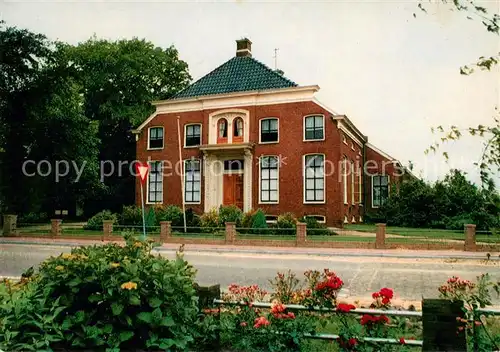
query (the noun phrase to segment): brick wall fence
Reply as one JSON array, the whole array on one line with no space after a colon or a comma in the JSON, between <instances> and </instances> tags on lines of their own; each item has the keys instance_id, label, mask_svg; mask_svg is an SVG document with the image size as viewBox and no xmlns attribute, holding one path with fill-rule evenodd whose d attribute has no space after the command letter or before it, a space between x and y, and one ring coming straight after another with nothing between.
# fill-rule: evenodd
<instances>
[{"instance_id":1,"label":"brick wall fence","mask_svg":"<svg viewBox=\"0 0 500 352\"><path fill-rule=\"evenodd\" d=\"M500 251L500 244L476 244L476 226L472 224L464 225L464 243L458 242L391 243L386 240L386 224L380 223L376 225L376 234L372 241L348 241L336 240L333 234L330 241L312 240L308 237L306 223L297 223L295 240L249 239L237 234L236 223L230 222L225 224L224 238L218 239L187 237L180 235L172 236L172 230L171 223L167 221L160 221L160 243L226 245L254 246L293 247L330 248L388 249L433 250L460 250L474 252ZM103 224L103 232L99 235L65 235L62 230L62 219L51 219L50 231L46 234L23 233L22 228L16 228L17 217L13 215L3 215L3 236L52 238L84 240L119 241L123 240L122 236L113 232L113 222L105 220Z\"/></svg>"}]
</instances>

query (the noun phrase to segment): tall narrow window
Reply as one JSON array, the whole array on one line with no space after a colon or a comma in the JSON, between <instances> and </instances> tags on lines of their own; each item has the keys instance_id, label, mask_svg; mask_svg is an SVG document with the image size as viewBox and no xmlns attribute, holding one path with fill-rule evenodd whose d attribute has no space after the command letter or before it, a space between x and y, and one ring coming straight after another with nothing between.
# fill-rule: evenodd
<instances>
[{"instance_id":1,"label":"tall narrow window","mask_svg":"<svg viewBox=\"0 0 500 352\"><path fill-rule=\"evenodd\" d=\"M186 125L185 132L185 145L186 147L197 146L201 144L201 125L199 124L192 124L190 125Z\"/></svg>"},{"instance_id":2,"label":"tall narrow window","mask_svg":"<svg viewBox=\"0 0 500 352\"><path fill-rule=\"evenodd\" d=\"M149 134L148 149L162 149L164 145L164 131L163 127L153 127L149 128Z\"/></svg>"},{"instance_id":3,"label":"tall narrow window","mask_svg":"<svg viewBox=\"0 0 500 352\"><path fill-rule=\"evenodd\" d=\"M218 120L218 138L217 142L220 143L227 143L227 138L228 130L227 132L228 127L228 123L226 119L222 118Z\"/></svg>"},{"instance_id":4,"label":"tall narrow window","mask_svg":"<svg viewBox=\"0 0 500 352\"><path fill-rule=\"evenodd\" d=\"M321 114L317 116L309 116L305 117L305 122L304 126L305 130L304 137L305 140L324 140L324 118Z\"/></svg>"},{"instance_id":5,"label":"tall narrow window","mask_svg":"<svg viewBox=\"0 0 500 352\"><path fill-rule=\"evenodd\" d=\"M277 203L278 199L279 167L279 158L276 156L264 156L260 158L260 203Z\"/></svg>"},{"instance_id":6,"label":"tall narrow window","mask_svg":"<svg viewBox=\"0 0 500 352\"><path fill-rule=\"evenodd\" d=\"M325 199L324 194L325 189L324 180L324 155L318 154L314 155L306 155L304 161L305 159L305 187L305 202L324 202Z\"/></svg>"},{"instance_id":7,"label":"tall narrow window","mask_svg":"<svg viewBox=\"0 0 500 352\"><path fill-rule=\"evenodd\" d=\"M348 188L347 181L348 183L347 172L347 159L344 158L342 163L342 167L343 187L343 194L344 204L348 204Z\"/></svg>"},{"instance_id":8,"label":"tall narrow window","mask_svg":"<svg viewBox=\"0 0 500 352\"><path fill-rule=\"evenodd\" d=\"M268 119L264 119L260 120L260 142L263 143L269 143L278 142L278 119L276 118L266 118Z\"/></svg>"},{"instance_id":9,"label":"tall narrow window","mask_svg":"<svg viewBox=\"0 0 500 352\"><path fill-rule=\"evenodd\" d=\"M372 176L372 207L378 207L384 204L388 197L389 184L388 183L388 175L378 175L376 176Z\"/></svg>"},{"instance_id":10,"label":"tall narrow window","mask_svg":"<svg viewBox=\"0 0 500 352\"><path fill-rule=\"evenodd\" d=\"M363 181L362 168L361 165L358 169L358 179L359 177L358 184L359 189L358 198L358 203L360 203L360 205L363 201L362 198L363 190L363 186L362 188Z\"/></svg>"},{"instance_id":11,"label":"tall narrow window","mask_svg":"<svg viewBox=\"0 0 500 352\"><path fill-rule=\"evenodd\" d=\"M351 204L355 204L355 171L354 162L352 162L350 171L351 173Z\"/></svg>"},{"instance_id":12,"label":"tall narrow window","mask_svg":"<svg viewBox=\"0 0 500 352\"><path fill-rule=\"evenodd\" d=\"M233 136L232 141L236 143L244 142L243 141L243 124L244 126L243 119L240 117L238 117L233 120Z\"/></svg>"},{"instance_id":13,"label":"tall narrow window","mask_svg":"<svg viewBox=\"0 0 500 352\"><path fill-rule=\"evenodd\" d=\"M201 164L199 159L192 159L190 160L185 160L185 174L184 178L185 186L185 203L199 203L201 200Z\"/></svg>"},{"instance_id":14,"label":"tall narrow window","mask_svg":"<svg viewBox=\"0 0 500 352\"><path fill-rule=\"evenodd\" d=\"M150 168L148 176L148 194L147 203L163 203L163 188L162 165L162 161L149 161Z\"/></svg>"}]
</instances>

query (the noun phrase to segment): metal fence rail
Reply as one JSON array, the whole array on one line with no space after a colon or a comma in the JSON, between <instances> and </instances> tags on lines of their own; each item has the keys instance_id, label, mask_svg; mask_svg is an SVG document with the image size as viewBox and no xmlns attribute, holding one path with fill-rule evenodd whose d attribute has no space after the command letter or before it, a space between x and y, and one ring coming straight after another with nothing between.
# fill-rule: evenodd
<instances>
[{"instance_id":1,"label":"metal fence rail","mask_svg":"<svg viewBox=\"0 0 500 352\"><path fill-rule=\"evenodd\" d=\"M407 317L422 318L422 312L417 311L399 310L387 310L373 309L357 308L343 314L360 314L381 315ZM290 304L286 306L286 309L294 311L305 311L329 313L333 313L337 312L337 309L314 306L312 307L294 304ZM325 334L321 333L315 334L307 334L303 335L307 338L325 340L339 340L339 335L333 334ZM402 344L398 339L384 338L364 337L363 340L369 342L391 344ZM246 302L229 302L219 299L213 300L214 305L223 306L246 306ZM252 302L252 306L257 308L272 309L272 303L259 302ZM405 345L410 346L419 347L423 346L423 340L405 340Z\"/></svg>"}]
</instances>

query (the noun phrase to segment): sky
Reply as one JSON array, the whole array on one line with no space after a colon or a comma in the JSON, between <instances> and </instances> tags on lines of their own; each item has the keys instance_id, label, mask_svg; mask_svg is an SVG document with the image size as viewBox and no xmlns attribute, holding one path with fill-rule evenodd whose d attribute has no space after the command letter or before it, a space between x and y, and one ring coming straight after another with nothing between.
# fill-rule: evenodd
<instances>
[{"instance_id":1,"label":"sky","mask_svg":"<svg viewBox=\"0 0 500 352\"><path fill-rule=\"evenodd\" d=\"M447 163L441 155L425 155L423 151L440 138L431 132L431 127L440 125L464 127L491 124L495 106L500 106L500 68L463 77L458 69L465 64L474 63L481 56L490 56L500 52L500 37L487 32L479 22L467 20L463 14L451 11L448 5L433 2L427 6L428 14L420 12L415 1L243 1L72 1L0 1L0 17L10 25L29 29L55 39L77 44L94 35L112 40L135 37L144 38L161 47L173 45L178 49L180 58L188 63L191 75L196 80L234 56L236 48L235 40L246 37L252 40L252 56L274 69L274 49L278 48L277 66L286 76L300 85L316 84L321 86L316 98L336 112L346 115L369 138L369 142L405 164L411 161L414 165L414 173L431 181L441 178L452 168L466 169L473 181L480 180L473 164L481 156L482 142L468 136L439 150L449 152L450 159ZM500 0L480 2L491 11L500 13ZM500 176L495 179L500 185Z\"/></svg>"}]
</instances>

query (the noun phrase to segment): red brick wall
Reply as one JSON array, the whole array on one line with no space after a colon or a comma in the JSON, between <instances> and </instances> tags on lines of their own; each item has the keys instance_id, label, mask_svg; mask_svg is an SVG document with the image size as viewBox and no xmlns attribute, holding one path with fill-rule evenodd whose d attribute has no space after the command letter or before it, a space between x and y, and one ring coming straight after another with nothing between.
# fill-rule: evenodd
<instances>
[{"instance_id":1,"label":"red brick wall","mask_svg":"<svg viewBox=\"0 0 500 352\"><path fill-rule=\"evenodd\" d=\"M400 169L389 159L368 146L366 146L365 151L366 155L365 168L365 181L366 185L365 190L365 203L367 212L374 211L378 208L372 208L372 175L389 175L390 188L393 183L399 183L401 178L400 173Z\"/></svg>"},{"instance_id":2,"label":"red brick wall","mask_svg":"<svg viewBox=\"0 0 500 352\"><path fill-rule=\"evenodd\" d=\"M330 113L313 102L301 102L273 105L238 107L249 111L250 121L249 141L255 143L253 175L253 209L260 208L270 215L277 215L287 212L292 212L299 217L305 215L326 215L328 225L340 226L344 219L344 215L348 215L348 220L351 221L352 216L359 217L359 205L352 204L350 176L348 178L348 205L344 205L343 198L342 178L339 172L341 156L345 155L352 161L362 160L358 153L359 146L354 143L356 150L351 150L350 139L347 146L341 142L341 137L335 121L331 120ZM184 125L188 123L202 123L202 144L208 144L208 126L209 114L217 110L197 111L157 115L142 131L137 142L137 159L141 161L154 160L168 160L174 166L179 160L178 151L177 116L180 116L181 143L184 144ZM327 161L325 204L303 204L303 154L322 153ZM279 204L259 204L259 177L258 158L263 155L281 155L284 159L279 175ZM325 141L303 142L303 117L310 114L325 114ZM163 204L181 204L182 199L180 177L172 168L172 174L164 176ZM259 120L266 117L277 117L279 121L279 144L259 144ZM148 127L163 126L165 130L164 150L147 151ZM182 158L196 157L202 159L202 152L197 148L182 148ZM199 213L203 212L204 186L202 169L201 205L185 205ZM137 182L136 193L136 202L140 205L140 188Z\"/></svg>"}]
</instances>

